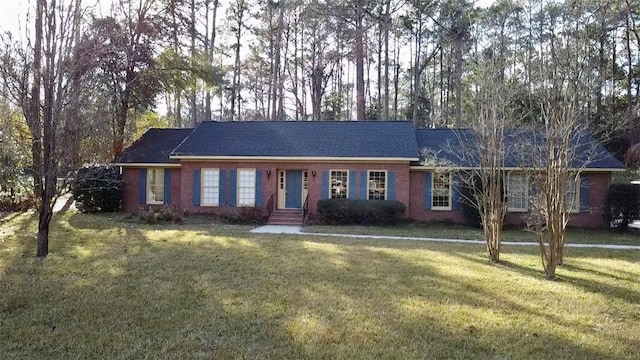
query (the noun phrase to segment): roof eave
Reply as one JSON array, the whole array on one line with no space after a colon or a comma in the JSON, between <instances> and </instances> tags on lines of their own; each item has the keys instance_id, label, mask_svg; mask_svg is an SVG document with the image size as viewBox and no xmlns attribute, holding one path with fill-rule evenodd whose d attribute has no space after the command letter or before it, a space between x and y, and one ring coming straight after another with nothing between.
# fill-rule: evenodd
<instances>
[{"instance_id":1,"label":"roof eave","mask_svg":"<svg viewBox=\"0 0 640 360\"><path fill-rule=\"evenodd\" d=\"M137 163L131 162L133 163L113 163L111 164L115 166L128 167L134 167L138 168L143 167L161 167L165 168L169 167L173 167L177 168L183 166L179 163Z\"/></svg>"},{"instance_id":2,"label":"roof eave","mask_svg":"<svg viewBox=\"0 0 640 360\"><path fill-rule=\"evenodd\" d=\"M429 166L415 166L410 166L410 170L416 171L427 170L469 170L479 170L481 167L461 166L450 165L436 166L431 165ZM623 172L626 170L623 168L570 168L571 171L577 170L591 172ZM545 168L524 167L503 167L502 169L505 171L541 171Z\"/></svg>"},{"instance_id":3,"label":"roof eave","mask_svg":"<svg viewBox=\"0 0 640 360\"><path fill-rule=\"evenodd\" d=\"M187 161L223 161L227 162L236 161L269 162L277 161L282 162L388 162L401 162L401 163L414 161L418 161L420 158L404 157L323 157L285 156L207 156L185 155L173 155L169 157L171 159Z\"/></svg>"}]
</instances>

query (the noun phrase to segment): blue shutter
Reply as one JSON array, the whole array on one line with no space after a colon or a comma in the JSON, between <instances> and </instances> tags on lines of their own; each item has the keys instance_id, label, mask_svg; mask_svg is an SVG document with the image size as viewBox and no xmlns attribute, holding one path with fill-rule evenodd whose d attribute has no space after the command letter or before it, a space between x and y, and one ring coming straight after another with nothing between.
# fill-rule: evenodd
<instances>
[{"instance_id":1,"label":"blue shutter","mask_svg":"<svg viewBox=\"0 0 640 360\"><path fill-rule=\"evenodd\" d=\"M388 190L387 200L395 200L395 174L393 171L389 171L388 173L388 177L387 188L388 186L387 192Z\"/></svg>"},{"instance_id":2,"label":"blue shutter","mask_svg":"<svg viewBox=\"0 0 640 360\"><path fill-rule=\"evenodd\" d=\"M201 202L201 170L202 169L198 168L194 170L193 175L193 205L196 206L200 206Z\"/></svg>"},{"instance_id":3,"label":"blue shutter","mask_svg":"<svg viewBox=\"0 0 640 360\"><path fill-rule=\"evenodd\" d=\"M348 197L351 199L356 199L357 197L357 188L356 186L357 182L356 178L357 172L355 171L349 170L349 175L348 184L349 192Z\"/></svg>"},{"instance_id":4,"label":"blue shutter","mask_svg":"<svg viewBox=\"0 0 640 360\"><path fill-rule=\"evenodd\" d=\"M429 172L425 172L424 187L424 208L427 209L431 209L432 189L432 174Z\"/></svg>"},{"instance_id":5,"label":"blue shutter","mask_svg":"<svg viewBox=\"0 0 640 360\"><path fill-rule=\"evenodd\" d=\"M230 185L229 204L230 206L235 207L237 202L237 169L236 171L235 169L230 171Z\"/></svg>"},{"instance_id":6,"label":"blue shutter","mask_svg":"<svg viewBox=\"0 0 640 360\"><path fill-rule=\"evenodd\" d=\"M456 211L461 209L460 208L460 193L461 187L460 182L461 182L459 177L457 174L453 174L452 178L451 176L452 182L452 200L451 198L452 204L452 210Z\"/></svg>"},{"instance_id":7,"label":"blue shutter","mask_svg":"<svg viewBox=\"0 0 640 360\"><path fill-rule=\"evenodd\" d=\"M263 184L262 174L262 170L256 170L255 177L256 175L255 182L255 207L262 207L263 201L263 189L262 182Z\"/></svg>"},{"instance_id":8,"label":"blue shutter","mask_svg":"<svg viewBox=\"0 0 640 360\"><path fill-rule=\"evenodd\" d=\"M219 173L219 206L225 206L226 204L226 171L220 168Z\"/></svg>"},{"instance_id":9,"label":"blue shutter","mask_svg":"<svg viewBox=\"0 0 640 360\"><path fill-rule=\"evenodd\" d=\"M142 204L146 204L146 196L147 176L147 169L143 168L144 169L140 169L139 188L139 203Z\"/></svg>"},{"instance_id":10,"label":"blue shutter","mask_svg":"<svg viewBox=\"0 0 640 360\"><path fill-rule=\"evenodd\" d=\"M321 189L322 195L321 193L320 199L329 199L330 195L329 194L329 172L325 170L325 171L322 172L322 180Z\"/></svg>"},{"instance_id":11,"label":"blue shutter","mask_svg":"<svg viewBox=\"0 0 640 360\"><path fill-rule=\"evenodd\" d=\"M171 169L164 169L164 204L169 205L167 204L171 204Z\"/></svg>"},{"instance_id":12,"label":"blue shutter","mask_svg":"<svg viewBox=\"0 0 640 360\"><path fill-rule=\"evenodd\" d=\"M367 171L362 171L361 173L360 186L360 192L361 196L360 198L364 200L368 199L368 191L367 186L368 180Z\"/></svg>"},{"instance_id":13,"label":"blue shutter","mask_svg":"<svg viewBox=\"0 0 640 360\"><path fill-rule=\"evenodd\" d=\"M587 175L581 175L580 178L580 212L589 212L589 176Z\"/></svg>"}]
</instances>

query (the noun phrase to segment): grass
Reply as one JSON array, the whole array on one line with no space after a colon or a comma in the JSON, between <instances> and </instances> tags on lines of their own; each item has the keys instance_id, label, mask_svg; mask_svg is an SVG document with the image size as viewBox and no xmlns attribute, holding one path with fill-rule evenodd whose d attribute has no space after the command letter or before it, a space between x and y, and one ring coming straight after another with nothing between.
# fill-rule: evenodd
<instances>
[{"instance_id":1,"label":"grass","mask_svg":"<svg viewBox=\"0 0 640 360\"><path fill-rule=\"evenodd\" d=\"M474 240L484 240L482 229L457 224L439 223L410 223L393 226L334 226L316 225L304 227L304 232L316 233L382 235L393 236L440 238ZM640 233L632 231L622 233L611 230L569 228L568 233L567 243L592 244L603 244L640 245ZM536 242L535 236L533 232L521 229L504 229L503 234L503 241L524 242Z\"/></svg>"},{"instance_id":2,"label":"grass","mask_svg":"<svg viewBox=\"0 0 640 360\"><path fill-rule=\"evenodd\" d=\"M315 236L249 234L243 226L189 224L181 226L152 226L123 222L120 216L96 216L67 213L54 218L50 256L43 260L33 259L35 218L29 214L6 215L0 222L0 358L37 358L58 359L91 358L318 359L637 359L640 355L640 323L639 252L591 249L568 249L566 263L558 272L559 281L544 281L536 248L504 247L502 265L488 264L483 246L384 240L348 240Z\"/></svg>"}]
</instances>

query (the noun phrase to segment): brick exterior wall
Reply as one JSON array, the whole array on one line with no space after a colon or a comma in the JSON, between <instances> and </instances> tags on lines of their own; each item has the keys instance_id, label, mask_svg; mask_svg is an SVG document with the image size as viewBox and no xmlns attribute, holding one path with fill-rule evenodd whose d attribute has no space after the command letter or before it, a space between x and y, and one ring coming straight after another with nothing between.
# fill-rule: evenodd
<instances>
[{"instance_id":1,"label":"brick exterior wall","mask_svg":"<svg viewBox=\"0 0 640 360\"><path fill-rule=\"evenodd\" d=\"M229 206L230 192L230 171L240 168L251 168L262 171L262 203L265 210L271 194L274 196L274 202L277 207L278 171L283 170L302 170L308 172L309 212L312 216L317 213L317 203L323 196L322 172L334 169L356 171L355 184L349 184L349 187L355 187L359 199L361 192L361 179L362 171L373 170L393 171L395 175L395 199L403 203L408 207L404 217L423 222L439 221L457 223L464 223L463 211L447 211L424 209L425 171L410 171L408 164L354 163L316 163L294 162L279 163L267 162L183 162L181 168L171 168L171 205L177 206L189 213L216 213L238 211L238 208ZM569 225L576 227L598 228L608 226L604 214L607 193L610 181L610 173L602 172L598 173L589 173L589 211L573 215ZM225 195L226 203L216 207L193 205L193 171L200 168L218 168L226 171L225 182ZM140 168L125 167L123 171L123 177L126 185L123 196L123 210L132 211L142 206L139 202L139 190ZM521 226L526 223L526 213L508 213L505 224ZM269 170L272 175L266 175ZM315 170L316 176L312 175Z\"/></svg>"},{"instance_id":2,"label":"brick exterior wall","mask_svg":"<svg viewBox=\"0 0 640 360\"><path fill-rule=\"evenodd\" d=\"M608 218L605 214L606 209L607 195L611 177L610 173L602 172L597 173L592 172L582 174L589 177L589 209L581 212L572 214L568 226L572 227L593 228L608 228ZM526 222L527 212L519 213L508 213L505 219L505 224L521 227L526 226Z\"/></svg>"},{"instance_id":3,"label":"brick exterior wall","mask_svg":"<svg viewBox=\"0 0 640 360\"><path fill-rule=\"evenodd\" d=\"M425 209L424 188L425 190L425 171L411 171L410 176L410 194L411 192L408 217L417 221L426 222L438 221L441 222L464 223L464 216L462 211L446 210L435 210Z\"/></svg>"},{"instance_id":4,"label":"brick exterior wall","mask_svg":"<svg viewBox=\"0 0 640 360\"><path fill-rule=\"evenodd\" d=\"M122 170L123 179L125 184L123 195L122 209L125 211L133 211L141 207L161 207L164 205L149 205L140 203L139 190L140 173L144 168L123 167ZM171 171L171 203L168 205L182 207L180 200L181 198L181 171L179 167L164 168Z\"/></svg>"},{"instance_id":5,"label":"brick exterior wall","mask_svg":"<svg viewBox=\"0 0 640 360\"><path fill-rule=\"evenodd\" d=\"M368 170L385 170L394 172L396 184L395 199L405 204L409 203L409 169L407 164L403 164L329 163L315 163L293 162L282 163L260 162L184 162L182 166L182 178L181 201L182 206L187 212L194 213L206 212L213 213L224 211L232 211L236 208L228 207L228 202L230 193L229 172L239 168L250 168L262 171L263 183L263 204L265 208L272 194L274 198L274 202L277 207L278 175L279 170L302 170L308 172L308 183L309 211L312 215L317 213L317 203L322 197L322 172L332 169L346 169L356 172L356 183L348 186L355 186L360 195L361 172ZM218 168L226 171L225 187L227 203L218 207L193 206L193 191L192 187L194 170L200 168ZM267 175L267 171L271 171L271 176ZM312 175L315 170L316 176Z\"/></svg>"}]
</instances>

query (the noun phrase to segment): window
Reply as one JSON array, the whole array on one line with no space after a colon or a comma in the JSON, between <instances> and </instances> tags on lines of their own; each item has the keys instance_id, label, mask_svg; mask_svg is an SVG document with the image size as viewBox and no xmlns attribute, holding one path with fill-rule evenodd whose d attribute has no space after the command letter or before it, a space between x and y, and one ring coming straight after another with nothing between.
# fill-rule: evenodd
<instances>
[{"instance_id":1,"label":"window","mask_svg":"<svg viewBox=\"0 0 640 360\"><path fill-rule=\"evenodd\" d=\"M255 206L255 191L256 173L255 169L238 169L237 174L238 178L237 180L238 206Z\"/></svg>"},{"instance_id":2,"label":"window","mask_svg":"<svg viewBox=\"0 0 640 360\"><path fill-rule=\"evenodd\" d=\"M433 173L432 200L432 209L437 210L451 210L451 190L452 188L451 173Z\"/></svg>"},{"instance_id":3,"label":"window","mask_svg":"<svg viewBox=\"0 0 640 360\"><path fill-rule=\"evenodd\" d=\"M201 205L206 206L219 206L219 188L220 174L219 169L202 169L201 176L202 176L201 183L202 188L201 195L202 193Z\"/></svg>"},{"instance_id":4,"label":"window","mask_svg":"<svg viewBox=\"0 0 640 360\"><path fill-rule=\"evenodd\" d=\"M160 168L148 168L147 171L147 204L164 204L164 169Z\"/></svg>"},{"instance_id":5,"label":"window","mask_svg":"<svg viewBox=\"0 0 640 360\"><path fill-rule=\"evenodd\" d=\"M368 200L386 200L386 171L368 171Z\"/></svg>"},{"instance_id":6,"label":"window","mask_svg":"<svg viewBox=\"0 0 640 360\"><path fill-rule=\"evenodd\" d=\"M528 207L528 193L527 178L525 174L508 174L507 179L507 185L506 190L507 194L507 205L509 211L527 211Z\"/></svg>"},{"instance_id":7,"label":"window","mask_svg":"<svg viewBox=\"0 0 640 360\"><path fill-rule=\"evenodd\" d=\"M349 174L348 170L331 170L330 175L330 182L329 186L330 190L330 199L344 199L348 198L348 180Z\"/></svg>"},{"instance_id":8,"label":"window","mask_svg":"<svg viewBox=\"0 0 640 360\"><path fill-rule=\"evenodd\" d=\"M580 199L578 191L579 187L580 186L576 186L576 183L579 183L579 178L575 179L573 176L568 179L566 184L565 199L565 205L567 209L571 212L580 212Z\"/></svg>"}]
</instances>

